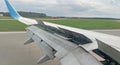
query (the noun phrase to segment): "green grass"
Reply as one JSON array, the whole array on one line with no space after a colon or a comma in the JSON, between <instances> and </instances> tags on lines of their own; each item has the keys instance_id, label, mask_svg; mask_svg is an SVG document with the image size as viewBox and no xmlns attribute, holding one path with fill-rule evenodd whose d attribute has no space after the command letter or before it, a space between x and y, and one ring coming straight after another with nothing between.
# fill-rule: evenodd
<instances>
[{"instance_id":1,"label":"green grass","mask_svg":"<svg viewBox=\"0 0 120 65\"><path fill-rule=\"evenodd\" d=\"M25 30L25 29L27 26L15 20L0 20L0 31L21 31Z\"/></svg>"},{"instance_id":2,"label":"green grass","mask_svg":"<svg viewBox=\"0 0 120 65\"><path fill-rule=\"evenodd\" d=\"M50 22L64 25L74 27L86 29L120 29L120 22L117 22L112 20L108 20L94 19L66 19L62 20L46 20L44 21L49 21Z\"/></svg>"},{"instance_id":3,"label":"green grass","mask_svg":"<svg viewBox=\"0 0 120 65\"><path fill-rule=\"evenodd\" d=\"M116 22L112 20L106 20L92 19L44 19L45 21L49 21L50 22L64 25L74 27L86 29L120 29L120 22ZM0 20L0 31L22 31L26 29L24 28L28 27L26 25L19 22L15 20Z\"/></svg>"}]
</instances>

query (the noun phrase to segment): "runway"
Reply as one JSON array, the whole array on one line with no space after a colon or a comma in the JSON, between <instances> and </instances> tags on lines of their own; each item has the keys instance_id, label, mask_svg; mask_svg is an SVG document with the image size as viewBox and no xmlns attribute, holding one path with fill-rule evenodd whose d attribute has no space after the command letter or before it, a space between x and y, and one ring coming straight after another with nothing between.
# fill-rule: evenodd
<instances>
[{"instance_id":1,"label":"runway","mask_svg":"<svg viewBox=\"0 0 120 65\"><path fill-rule=\"evenodd\" d=\"M44 55L43 53L38 46L37 47L35 43L33 43L29 45L25 45L23 44L24 42L28 37L26 33L24 32L0 32L0 65L38 65L37 63L36 63L38 59ZM60 64L57 59L52 61L50 61L39 65L61 65Z\"/></svg>"},{"instance_id":2,"label":"runway","mask_svg":"<svg viewBox=\"0 0 120 65\"><path fill-rule=\"evenodd\" d=\"M25 45L23 44L24 42L28 37L26 33L24 32L0 32L0 65L37 65L36 63L38 59L44 55L43 51L41 50L40 49L35 43L33 43L29 45ZM120 30L94 30L97 31L105 33L110 34L111 34L115 35L120 36ZM60 63L58 61L60 60L56 59L55 60L46 62L47 63L39 64L42 65L60 65Z\"/></svg>"},{"instance_id":3,"label":"runway","mask_svg":"<svg viewBox=\"0 0 120 65\"><path fill-rule=\"evenodd\" d=\"M95 31L103 33L109 34L117 36L120 36L120 29L114 29L112 30L93 30L91 31Z\"/></svg>"}]
</instances>

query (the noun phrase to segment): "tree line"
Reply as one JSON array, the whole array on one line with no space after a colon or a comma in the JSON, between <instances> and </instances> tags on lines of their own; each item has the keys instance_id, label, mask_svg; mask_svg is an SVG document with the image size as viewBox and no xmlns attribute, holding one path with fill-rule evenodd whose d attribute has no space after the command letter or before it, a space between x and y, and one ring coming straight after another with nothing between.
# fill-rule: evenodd
<instances>
[{"instance_id":1,"label":"tree line","mask_svg":"<svg viewBox=\"0 0 120 65\"><path fill-rule=\"evenodd\" d=\"M22 16L24 17L35 18L44 18L49 17L44 13L40 13L28 12L19 11L18 13ZM0 12L0 14L3 14L3 16L9 16L11 15L7 12Z\"/></svg>"}]
</instances>

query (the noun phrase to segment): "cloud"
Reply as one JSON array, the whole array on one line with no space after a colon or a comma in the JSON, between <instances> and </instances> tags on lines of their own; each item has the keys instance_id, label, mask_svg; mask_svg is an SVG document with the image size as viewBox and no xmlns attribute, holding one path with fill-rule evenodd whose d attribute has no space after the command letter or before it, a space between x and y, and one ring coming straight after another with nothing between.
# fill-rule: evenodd
<instances>
[{"instance_id":1,"label":"cloud","mask_svg":"<svg viewBox=\"0 0 120 65\"><path fill-rule=\"evenodd\" d=\"M17 10L22 11L20 10L25 11L38 12L42 12L46 13L51 16L76 16L74 17L79 16L79 17L86 16L91 16L96 17L94 16L107 17L116 17L120 18L120 7L119 9L120 5L120 0L9 0L14 6ZM0 10L3 11L7 11L7 9L5 7L4 1L2 0L0 0L0 7L1 5Z\"/></svg>"},{"instance_id":2,"label":"cloud","mask_svg":"<svg viewBox=\"0 0 120 65\"><path fill-rule=\"evenodd\" d=\"M35 2L35 0L15 0L19 2L24 2L28 3L31 2Z\"/></svg>"}]
</instances>

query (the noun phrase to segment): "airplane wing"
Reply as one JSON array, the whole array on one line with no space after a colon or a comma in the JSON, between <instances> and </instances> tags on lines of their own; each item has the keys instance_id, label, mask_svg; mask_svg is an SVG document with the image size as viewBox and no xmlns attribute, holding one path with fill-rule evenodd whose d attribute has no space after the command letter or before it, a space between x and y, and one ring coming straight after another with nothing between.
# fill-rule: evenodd
<instances>
[{"instance_id":1,"label":"airplane wing","mask_svg":"<svg viewBox=\"0 0 120 65\"><path fill-rule=\"evenodd\" d=\"M25 44L30 44L32 42L36 42L37 45L43 50L46 55L41 58L38 60L38 64L41 63L46 62L44 61L52 60L57 57L60 61L62 65L101 65L103 64L94 57L94 56L89 53L89 51L94 50L99 48L103 52L110 56L112 58L117 62L120 63L120 56L118 56L120 54L120 37L115 36L101 33L89 31L87 30L80 29L67 26L60 25L52 23L50 23L43 21L39 21L32 19L26 18L19 15L19 14L12 6L9 2L8 0L5 0L5 2L10 13L10 14L14 19L18 20L23 23L27 25L29 25L30 26L26 28L26 30L30 38L23 44L27 45ZM117 54L117 58L116 60L115 54L110 54L108 50L103 50L109 48L112 47ZM107 46L103 48L101 46L100 47L98 43L105 45L106 44Z\"/></svg>"},{"instance_id":2,"label":"airplane wing","mask_svg":"<svg viewBox=\"0 0 120 65\"><path fill-rule=\"evenodd\" d=\"M9 10L10 14L14 19L18 20L23 23L27 25L32 25L37 24L40 23L35 20L23 17L19 15L19 14L12 6L8 1L9 0L5 0L5 2Z\"/></svg>"}]
</instances>

